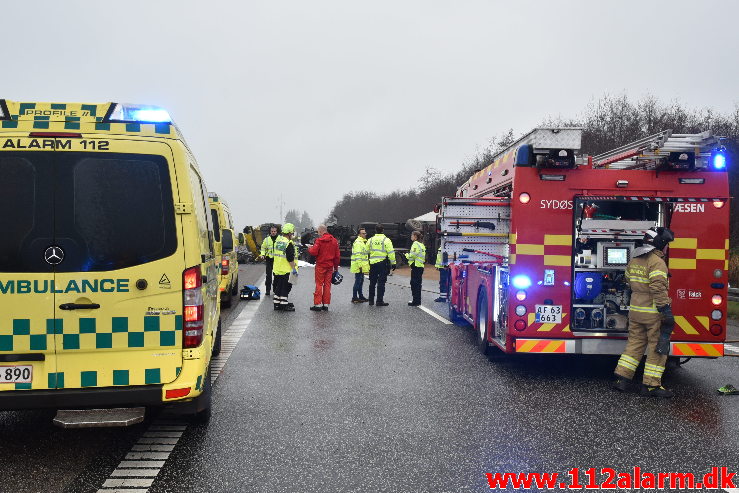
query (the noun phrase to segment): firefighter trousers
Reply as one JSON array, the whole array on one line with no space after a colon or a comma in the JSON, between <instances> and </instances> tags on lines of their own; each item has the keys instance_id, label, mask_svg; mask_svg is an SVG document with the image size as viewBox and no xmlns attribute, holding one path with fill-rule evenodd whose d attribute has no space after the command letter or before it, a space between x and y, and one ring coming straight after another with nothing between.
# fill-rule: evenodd
<instances>
[{"instance_id":1,"label":"firefighter trousers","mask_svg":"<svg viewBox=\"0 0 739 493\"><path fill-rule=\"evenodd\" d=\"M617 364L614 374L631 380L646 350L646 359L643 378L643 384L650 386L660 386L668 355L660 355L655 350L660 334L661 319L657 318L653 323L642 323L629 320L629 333L626 347Z\"/></svg>"}]
</instances>

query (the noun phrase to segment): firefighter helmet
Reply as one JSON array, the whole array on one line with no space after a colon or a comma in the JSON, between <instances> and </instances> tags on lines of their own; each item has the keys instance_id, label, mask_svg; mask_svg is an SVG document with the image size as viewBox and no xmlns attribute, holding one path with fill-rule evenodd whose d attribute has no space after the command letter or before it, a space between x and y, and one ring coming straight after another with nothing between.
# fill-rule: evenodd
<instances>
[{"instance_id":1,"label":"firefighter helmet","mask_svg":"<svg viewBox=\"0 0 739 493\"><path fill-rule=\"evenodd\" d=\"M643 240L644 243L652 246L656 249L660 250L664 249L667 244L675 240L674 234L670 229L663 227L653 227L646 231Z\"/></svg>"}]
</instances>

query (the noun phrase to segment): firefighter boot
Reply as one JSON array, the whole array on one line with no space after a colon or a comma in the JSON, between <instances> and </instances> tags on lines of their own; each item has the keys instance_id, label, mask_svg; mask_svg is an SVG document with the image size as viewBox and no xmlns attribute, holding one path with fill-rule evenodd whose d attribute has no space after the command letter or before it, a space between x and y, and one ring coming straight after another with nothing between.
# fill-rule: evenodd
<instances>
[{"instance_id":1,"label":"firefighter boot","mask_svg":"<svg viewBox=\"0 0 739 493\"><path fill-rule=\"evenodd\" d=\"M665 398L670 398L675 394L671 391L661 386L652 386L642 385L641 392L640 392L642 396L654 397Z\"/></svg>"},{"instance_id":2,"label":"firefighter boot","mask_svg":"<svg viewBox=\"0 0 739 493\"><path fill-rule=\"evenodd\" d=\"M621 376L617 376L616 380L612 383L612 387L616 390L623 392L627 391L631 382L631 380Z\"/></svg>"}]
</instances>

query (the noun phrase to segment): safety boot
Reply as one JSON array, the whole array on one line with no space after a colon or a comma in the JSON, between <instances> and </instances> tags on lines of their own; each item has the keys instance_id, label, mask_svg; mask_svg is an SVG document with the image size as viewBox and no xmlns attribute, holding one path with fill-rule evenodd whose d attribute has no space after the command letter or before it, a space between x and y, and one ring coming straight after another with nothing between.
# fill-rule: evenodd
<instances>
[{"instance_id":1,"label":"safety boot","mask_svg":"<svg viewBox=\"0 0 739 493\"><path fill-rule=\"evenodd\" d=\"M623 377L617 376L616 380L612 383L612 387L616 390L623 392L627 391L631 382L631 380Z\"/></svg>"},{"instance_id":2,"label":"safety boot","mask_svg":"<svg viewBox=\"0 0 739 493\"><path fill-rule=\"evenodd\" d=\"M670 398L674 396L673 392L661 386L654 386L642 385L640 394L643 396L665 398Z\"/></svg>"}]
</instances>

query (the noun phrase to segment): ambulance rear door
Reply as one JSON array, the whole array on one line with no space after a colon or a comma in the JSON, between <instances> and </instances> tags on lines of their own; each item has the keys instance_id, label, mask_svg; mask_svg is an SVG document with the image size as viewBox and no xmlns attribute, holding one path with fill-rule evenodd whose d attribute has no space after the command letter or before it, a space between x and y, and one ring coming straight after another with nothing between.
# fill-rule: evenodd
<instances>
[{"instance_id":1,"label":"ambulance rear door","mask_svg":"<svg viewBox=\"0 0 739 493\"><path fill-rule=\"evenodd\" d=\"M0 391L54 389L57 384L54 327L53 269L58 253L53 247L53 152L36 147L29 149L32 140L26 132L25 137L3 136L0 154L0 248Z\"/></svg>"},{"instance_id":2,"label":"ambulance rear door","mask_svg":"<svg viewBox=\"0 0 739 493\"><path fill-rule=\"evenodd\" d=\"M56 325L57 371L67 388L156 385L173 381L180 372L182 364L182 275L185 268L180 216L175 212L175 203L179 201L173 154L168 144L158 142L105 138L99 139L75 140L70 150L56 151L54 208L55 218L55 246L64 252L63 260L56 265L54 315Z\"/></svg>"}]
</instances>

